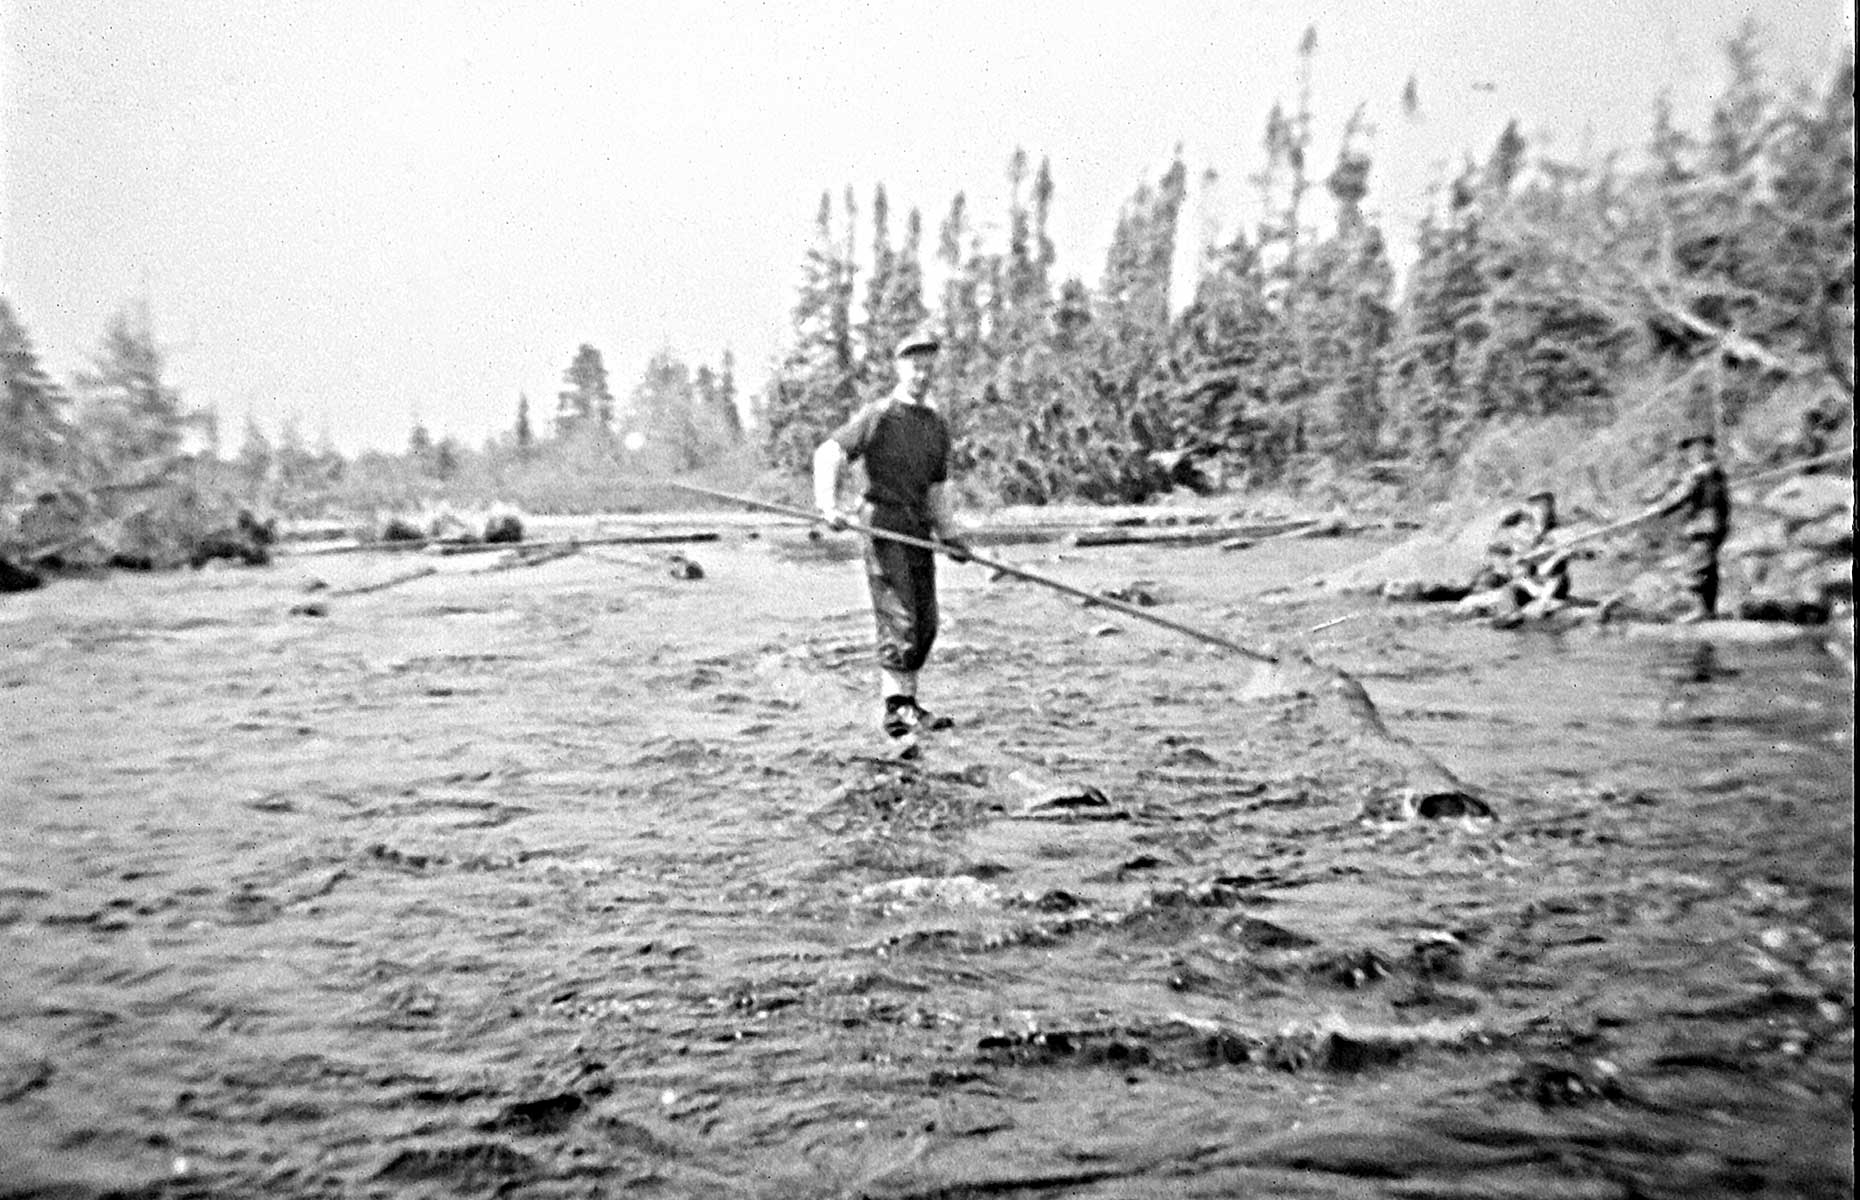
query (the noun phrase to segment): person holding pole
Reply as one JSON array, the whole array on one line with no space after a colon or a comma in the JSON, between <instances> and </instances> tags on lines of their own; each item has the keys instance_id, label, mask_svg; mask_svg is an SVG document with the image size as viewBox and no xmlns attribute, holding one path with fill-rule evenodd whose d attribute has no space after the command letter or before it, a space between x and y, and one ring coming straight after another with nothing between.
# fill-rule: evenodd
<instances>
[{"instance_id":1,"label":"person holding pole","mask_svg":"<svg viewBox=\"0 0 1860 1200\"><path fill-rule=\"evenodd\" d=\"M812 462L816 509L833 529L845 530L852 519L838 507L840 471L845 463L863 462L866 479L859 521L873 529L934 542L956 562L968 561L969 552L954 523L947 488L951 439L945 420L928 401L940 343L934 332L922 328L902 339L896 351L899 379L892 393L863 407L818 446ZM863 558L877 627L877 652L884 733L900 739L922 730L946 728L953 722L931 714L918 703L918 678L937 635L939 618L933 550L868 536Z\"/></svg>"},{"instance_id":2,"label":"person holding pole","mask_svg":"<svg viewBox=\"0 0 1860 1200\"><path fill-rule=\"evenodd\" d=\"M1678 443L1679 452L1688 456L1687 469L1642 514L1646 519L1682 515L1682 534L1685 546L1682 564L1683 584L1691 602L1688 609L1676 619L1682 624L1714 619L1719 591L1719 550L1726 539L1729 524L1730 496L1726 475L1718 460L1714 439L1709 433L1692 433L1683 436Z\"/></svg>"}]
</instances>

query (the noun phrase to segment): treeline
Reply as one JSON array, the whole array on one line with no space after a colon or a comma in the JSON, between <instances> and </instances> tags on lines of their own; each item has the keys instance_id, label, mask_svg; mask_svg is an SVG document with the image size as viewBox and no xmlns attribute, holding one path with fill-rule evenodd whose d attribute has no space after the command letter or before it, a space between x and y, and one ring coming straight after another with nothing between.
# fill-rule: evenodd
<instances>
[{"instance_id":1,"label":"treeline","mask_svg":"<svg viewBox=\"0 0 1860 1200\"><path fill-rule=\"evenodd\" d=\"M512 425L476 449L449 435L437 437L416 417L404 451L342 455L325 432L312 442L294 416L269 432L249 413L235 445L226 439L215 411L188 407L175 387L145 304L130 306L114 318L86 367L62 383L45 370L19 314L0 297L0 362L6 385L0 404L0 560L166 566L196 557L199 547L237 525L239 510L289 518L334 517L366 529L374 521L435 506L488 508L499 503L537 512L594 512L638 506L641 480L719 467L748 475L734 359L726 349L718 366L691 366L668 348L653 355L633 389L621 400L612 394L600 351L584 343L569 360L552 417L538 421L526 396L519 396Z\"/></svg>"},{"instance_id":2,"label":"treeline","mask_svg":"<svg viewBox=\"0 0 1860 1200\"><path fill-rule=\"evenodd\" d=\"M519 394L511 425L475 448L452 435L436 435L416 416L402 452L365 451L347 460L327 446L309 448L296 422L287 420L275 440L248 417L242 442L230 458L241 491L266 510L297 517L407 513L435 504L482 509L501 503L536 513L596 512L628 507L641 481L736 463L745 453L745 430L739 410L734 355L724 349L718 366L691 365L667 347L652 355L629 394L616 398L600 349L584 342L569 359L552 413L538 414L527 395Z\"/></svg>"},{"instance_id":3,"label":"treeline","mask_svg":"<svg viewBox=\"0 0 1860 1200\"><path fill-rule=\"evenodd\" d=\"M1684 129L1661 107L1638 161L1564 162L1528 145L1514 123L1481 158L1462 163L1419 230L1415 261L1398 289L1386 232L1372 214L1372 141L1360 110L1326 157L1314 142L1308 101L1316 34L1300 43L1300 99L1269 114L1258 167L1246 176L1266 216L1224 243L1177 248L1194 188L1220 184L1177 161L1125 201L1099 277L1059 277L1050 226L1057 185L1048 164L1017 150L1008 161L1005 222L980 217L958 193L932 232L915 209L896 222L886 190L822 196L794 307L792 335L743 421L734 359L695 366L661 349L625 397L614 396L599 349L583 344L569 358L550 413L518 396L511 426L476 449L414 421L404 450L346 456L290 419L270 433L249 417L234 447L210 410L189 410L172 384L145 307L130 306L111 323L85 368L61 383L44 371L20 316L0 298L0 557L185 561L188 547L247 507L267 515L358 519L435 504L585 513L665 503L647 484L666 475L708 470L745 483L762 467L798 474L825 433L893 382L892 348L913 327L932 321L945 339L937 400L953 420L960 484L982 502L1139 501L1174 486L1270 486L1313 493L1370 478L1413 499L1477 476L1494 442L1566 448L1631 427L1662 447L1680 425L1736 432L1781 394L1815 404L1820 428L1852 426L1854 315L1854 127L1852 51L1818 86L1778 84L1760 68L1757 37L1748 28L1726 43L1724 82L1702 129ZM1194 262L1193 280L1172 278L1184 258Z\"/></svg>"},{"instance_id":4,"label":"treeline","mask_svg":"<svg viewBox=\"0 0 1860 1200\"><path fill-rule=\"evenodd\" d=\"M155 564L184 561L204 538L234 522L234 504L219 478L220 466L210 452L218 431L211 414L187 409L167 378L166 359L151 330L146 306L131 306L114 318L87 366L65 385L51 378L40 363L29 336L10 303L0 297L0 368L5 372L5 392L0 398L0 561L17 556L27 561L71 559Z\"/></svg>"},{"instance_id":5,"label":"treeline","mask_svg":"<svg viewBox=\"0 0 1860 1200\"><path fill-rule=\"evenodd\" d=\"M1099 279L1056 279L1048 221L1056 185L1049 168L1017 150L1009 162L1005 245L986 245L963 194L952 201L930 249L916 209L894 240L885 188L874 191L863 256L857 196L823 196L793 315L793 336L761 403L765 448L775 465L798 472L820 436L892 380L891 351L901 333L928 316L946 338L937 398L953 421L966 486L1001 501L1137 501L1182 482L1242 481L1298 487L1360 475L1402 479L1411 490L1446 487L1475 440L1509 424L1559 418L1580 429L1608 426L1635 385L1685 381L1664 420L1727 429L1782 380L1832 389L1820 402L1852 411L1854 111L1852 54L1819 87L1782 87L1761 71L1755 30L1748 26L1725 45L1726 79L1703 130L1679 129L1666 106L1653 113L1645 164L1562 162L1529 146L1514 121L1482 160L1466 159L1419 230L1417 257L1398 291L1385 232L1366 212L1374 165L1361 109L1322 171L1306 97L1317 48L1314 31L1300 44L1301 99L1270 112L1254 186L1266 217L1225 244L1200 247L1191 301L1171 312L1172 274L1192 184L1180 158L1125 202ZM922 283L930 253L944 282L933 297ZM1317 188L1330 198L1325 228L1312 223Z\"/></svg>"}]
</instances>

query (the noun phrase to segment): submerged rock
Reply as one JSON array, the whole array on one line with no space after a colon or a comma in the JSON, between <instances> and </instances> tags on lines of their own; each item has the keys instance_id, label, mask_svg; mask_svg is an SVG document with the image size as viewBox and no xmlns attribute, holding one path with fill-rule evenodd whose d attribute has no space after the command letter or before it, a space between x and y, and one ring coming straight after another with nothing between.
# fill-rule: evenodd
<instances>
[{"instance_id":1,"label":"submerged rock","mask_svg":"<svg viewBox=\"0 0 1860 1200\"><path fill-rule=\"evenodd\" d=\"M955 907L999 908L1003 901L1001 890L968 874L944 877L911 877L889 881L866 888L860 897L867 902L898 902L931 904Z\"/></svg>"},{"instance_id":2,"label":"submerged rock","mask_svg":"<svg viewBox=\"0 0 1860 1200\"><path fill-rule=\"evenodd\" d=\"M42 586L42 577L36 572L16 565L4 558L0 558L0 593L9 593L31 590Z\"/></svg>"}]
</instances>

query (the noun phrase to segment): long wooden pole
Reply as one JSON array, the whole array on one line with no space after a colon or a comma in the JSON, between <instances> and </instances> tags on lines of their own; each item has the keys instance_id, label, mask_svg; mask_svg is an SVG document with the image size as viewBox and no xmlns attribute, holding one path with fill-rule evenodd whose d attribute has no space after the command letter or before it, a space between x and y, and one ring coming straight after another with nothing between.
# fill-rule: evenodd
<instances>
[{"instance_id":1,"label":"long wooden pole","mask_svg":"<svg viewBox=\"0 0 1860 1200\"><path fill-rule=\"evenodd\" d=\"M1262 663L1277 664L1277 657L1242 645L1218 634L1161 616L1128 603L1094 593L1005 562L970 553L966 560L990 569L1112 610L1135 619L1147 622ZM682 482L670 482L675 488L748 507L798 518L813 523L826 523L826 517L815 511L733 494ZM845 527L850 531L950 556L956 561L965 561L940 543L873 527L848 520Z\"/></svg>"},{"instance_id":2,"label":"long wooden pole","mask_svg":"<svg viewBox=\"0 0 1860 1200\"><path fill-rule=\"evenodd\" d=\"M1533 562L1555 556L1576 545L1625 530L1651 520L1662 514L1649 509L1636 514L1578 534L1519 556L1520 561ZM1845 449L1754 473L1727 482L1727 487L1739 487L1771 478L1793 473L1812 466L1827 465L1852 457L1855 448L1851 445Z\"/></svg>"}]
</instances>

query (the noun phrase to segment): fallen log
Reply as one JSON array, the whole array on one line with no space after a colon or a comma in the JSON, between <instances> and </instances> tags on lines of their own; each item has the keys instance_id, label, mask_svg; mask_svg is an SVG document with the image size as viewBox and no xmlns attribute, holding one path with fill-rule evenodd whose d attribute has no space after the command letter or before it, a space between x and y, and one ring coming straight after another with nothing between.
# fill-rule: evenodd
<instances>
[{"instance_id":1,"label":"fallen log","mask_svg":"<svg viewBox=\"0 0 1860 1200\"><path fill-rule=\"evenodd\" d=\"M567 539L535 539L524 542L467 542L433 539L384 542L357 542L331 546L318 546L286 551L294 556L313 556L370 552L401 553L415 551L441 556L497 552L572 544L583 547L603 545L705 543L719 541L722 535L717 530L675 530L671 531L648 531Z\"/></svg>"},{"instance_id":2,"label":"fallen log","mask_svg":"<svg viewBox=\"0 0 1860 1200\"><path fill-rule=\"evenodd\" d=\"M1316 517L1276 522L1251 524L1213 524L1174 526L1111 526L1072 531L1062 534L1061 539L1079 547L1096 547L1135 544L1156 545L1186 545L1223 544L1240 539L1258 540L1295 534L1318 524Z\"/></svg>"},{"instance_id":3,"label":"fallen log","mask_svg":"<svg viewBox=\"0 0 1860 1200\"><path fill-rule=\"evenodd\" d=\"M581 552L582 544L573 541L565 543L537 543L535 550L525 546L513 547L507 544L501 548L510 551L505 558L472 572L473 574L488 573L537 566L569 557Z\"/></svg>"},{"instance_id":4,"label":"fallen log","mask_svg":"<svg viewBox=\"0 0 1860 1200\"><path fill-rule=\"evenodd\" d=\"M429 565L376 582L334 590L328 593L331 597L347 597L374 593L387 590L437 573L438 568Z\"/></svg>"}]
</instances>

